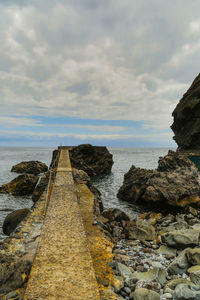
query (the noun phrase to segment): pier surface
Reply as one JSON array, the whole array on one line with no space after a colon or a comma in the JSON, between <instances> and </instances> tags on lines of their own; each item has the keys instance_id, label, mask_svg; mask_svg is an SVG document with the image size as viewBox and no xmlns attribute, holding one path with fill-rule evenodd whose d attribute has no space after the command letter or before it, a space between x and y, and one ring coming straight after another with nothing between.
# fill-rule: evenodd
<instances>
[{"instance_id":1,"label":"pier surface","mask_svg":"<svg viewBox=\"0 0 200 300\"><path fill-rule=\"evenodd\" d=\"M60 153L56 175L45 218L41 235L38 247L31 271L25 295L24 300L43 300L50 299L55 300L59 299L76 300L99 300L100 298L92 260L77 199L75 187L73 179L68 150L63 148Z\"/></svg>"}]
</instances>

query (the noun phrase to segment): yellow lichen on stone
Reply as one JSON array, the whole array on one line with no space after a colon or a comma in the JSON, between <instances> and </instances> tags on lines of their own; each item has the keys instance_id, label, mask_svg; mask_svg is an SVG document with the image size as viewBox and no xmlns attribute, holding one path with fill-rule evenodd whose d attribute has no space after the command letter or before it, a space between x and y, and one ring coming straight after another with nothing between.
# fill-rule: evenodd
<instances>
[{"instance_id":1,"label":"yellow lichen on stone","mask_svg":"<svg viewBox=\"0 0 200 300\"><path fill-rule=\"evenodd\" d=\"M113 247L113 243L107 240L104 233L103 229L99 226L93 225L95 217L94 212L94 196L88 188L86 184L78 183L76 184L77 190L77 194L79 201L80 209L84 225L90 251L93 261L93 265L99 288L101 299L108 299L112 300L116 299L120 299L118 295L114 293L111 289L111 285L114 279L114 274L112 268L107 264L112 261L114 256L112 252Z\"/></svg>"}]
</instances>

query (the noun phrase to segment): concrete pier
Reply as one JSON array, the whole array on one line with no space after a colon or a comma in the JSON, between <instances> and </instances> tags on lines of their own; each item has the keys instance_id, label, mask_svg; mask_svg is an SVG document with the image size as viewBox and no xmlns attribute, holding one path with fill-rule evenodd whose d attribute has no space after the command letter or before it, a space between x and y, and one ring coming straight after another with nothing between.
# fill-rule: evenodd
<instances>
[{"instance_id":1,"label":"concrete pier","mask_svg":"<svg viewBox=\"0 0 200 300\"><path fill-rule=\"evenodd\" d=\"M49 202L38 247L31 271L25 295L24 300L44 300L48 299L55 300L61 299L76 300L96 300L100 299L99 293L91 256L78 203L76 193L75 186L73 180L68 149L61 148L55 180Z\"/></svg>"}]
</instances>

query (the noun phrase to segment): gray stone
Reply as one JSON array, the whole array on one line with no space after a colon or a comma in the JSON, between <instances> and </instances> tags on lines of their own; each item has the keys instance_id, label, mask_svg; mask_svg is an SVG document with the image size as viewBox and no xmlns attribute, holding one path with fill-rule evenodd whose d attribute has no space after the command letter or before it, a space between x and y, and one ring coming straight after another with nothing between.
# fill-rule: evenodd
<instances>
[{"instance_id":1,"label":"gray stone","mask_svg":"<svg viewBox=\"0 0 200 300\"><path fill-rule=\"evenodd\" d=\"M132 294L131 292L130 299L137 300L160 300L160 296L157 292L143 288L138 288L140 289L136 289Z\"/></svg>"},{"instance_id":2,"label":"gray stone","mask_svg":"<svg viewBox=\"0 0 200 300\"><path fill-rule=\"evenodd\" d=\"M165 246L166 245L161 245L159 249L157 250L159 254L160 253L163 254L176 256L176 254L177 250L173 248Z\"/></svg>"},{"instance_id":3,"label":"gray stone","mask_svg":"<svg viewBox=\"0 0 200 300\"><path fill-rule=\"evenodd\" d=\"M18 297L18 294L14 291L11 292L6 295L7 300L8 299Z\"/></svg>"},{"instance_id":4,"label":"gray stone","mask_svg":"<svg viewBox=\"0 0 200 300\"><path fill-rule=\"evenodd\" d=\"M200 286L195 286L184 284L178 284L180 285L176 286L173 296L173 300L200 300Z\"/></svg>"},{"instance_id":5,"label":"gray stone","mask_svg":"<svg viewBox=\"0 0 200 300\"><path fill-rule=\"evenodd\" d=\"M118 261L116 267L117 271L120 273L120 277L121 275L125 280L128 276L129 278L132 274L132 271L125 265L121 263L118 263Z\"/></svg>"},{"instance_id":6,"label":"gray stone","mask_svg":"<svg viewBox=\"0 0 200 300\"><path fill-rule=\"evenodd\" d=\"M200 271L195 271L197 272L191 272L190 275L190 280L196 285L200 285Z\"/></svg>"},{"instance_id":7,"label":"gray stone","mask_svg":"<svg viewBox=\"0 0 200 300\"><path fill-rule=\"evenodd\" d=\"M156 281L162 285L166 282L167 273L164 269L158 268L154 268L146 272L134 272L132 276L132 278L137 278L138 280L155 281Z\"/></svg>"},{"instance_id":8,"label":"gray stone","mask_svg":"<svg viewBox=\"0 0 200 300\"><path fill-rule=\"evenodd\" d=\"M168 271L172 274L182 274L186 272L190 265L189 264L186 255L186 251L190 249L191 248L186 248L188 249L183 250L170 264L168 267Z\"/></svg>"},{"instance_id":9,"label":"gray stone","mask_svg":"<svg viewBox=\"0 0 200 300\"><path fill-rule=\"evenodd\" d=\"M177 249L182 248L190 247L199 245L200 237L200 233L198 230L194 229L187 229L185 230L177 230L170 232L165 233L161 235L161 238L162 242L171 247L173 247Z\"/></svg>"},{"instance_id":10,"label":"gray stone","mask_svg":"<svg viewBox=\"0 0 200 300\"><path fill-rule=\"evenodd\" d=\"M186 251L186 256L188 260L188 262L192 265L200 265L200 248L193 248L195 249L190 249Z\"/></svg>"},{"instance_id":11,"label":"gray stone","mask_svg":"<svg viewBox=\"0 0 200 300\"><path fill-rule=\"evenodd\" d=\"M169 292L173 291L176 287L177 286L180 284L194 285L193 283L186 279L180 278L176 278L174 279L173 279L167 282L166 286L165 284L165 289L164 289L166 293Z\"/></svg>"}]
</instances>

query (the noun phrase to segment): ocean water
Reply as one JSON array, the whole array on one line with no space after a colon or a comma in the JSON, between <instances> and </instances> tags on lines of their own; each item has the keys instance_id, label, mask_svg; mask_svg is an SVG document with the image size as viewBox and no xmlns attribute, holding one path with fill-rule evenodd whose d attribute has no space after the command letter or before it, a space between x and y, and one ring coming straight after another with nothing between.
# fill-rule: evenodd
<instances>
[{"instance_id":1,"label":"ocean water","mask_svg":"<svg viewBox=\"0 0 200 300\"><path fill-rule=\"evenodd\" d=\"M114 163L111 174L104 176L98 177L93 180L94 185L101 191L103 203L105 208L114 207L120 208L133 217L140 212L145 210L145 207L139 207L135 205L121 201L116 196L117 192L123 181L124 174L128 171L132 164L133 164L137 167L153 169L157 167L158 158L167 154L168 150L167 148L112 148L108 150L113 154ZM21 148L7 147L0 147L0 185L5 184L20 174L10 172L12 166L22 161L37 160L44 162L49 166L51 160L53 148L31 148L25 147ZM22 208L29 208L33 204L30 196L24 197L19 196L15 197L11 195L4 194L0 194L0 241L6 237L2 232L2 224L7 214L14 210Z\"/></svg>"}]
</instances>

